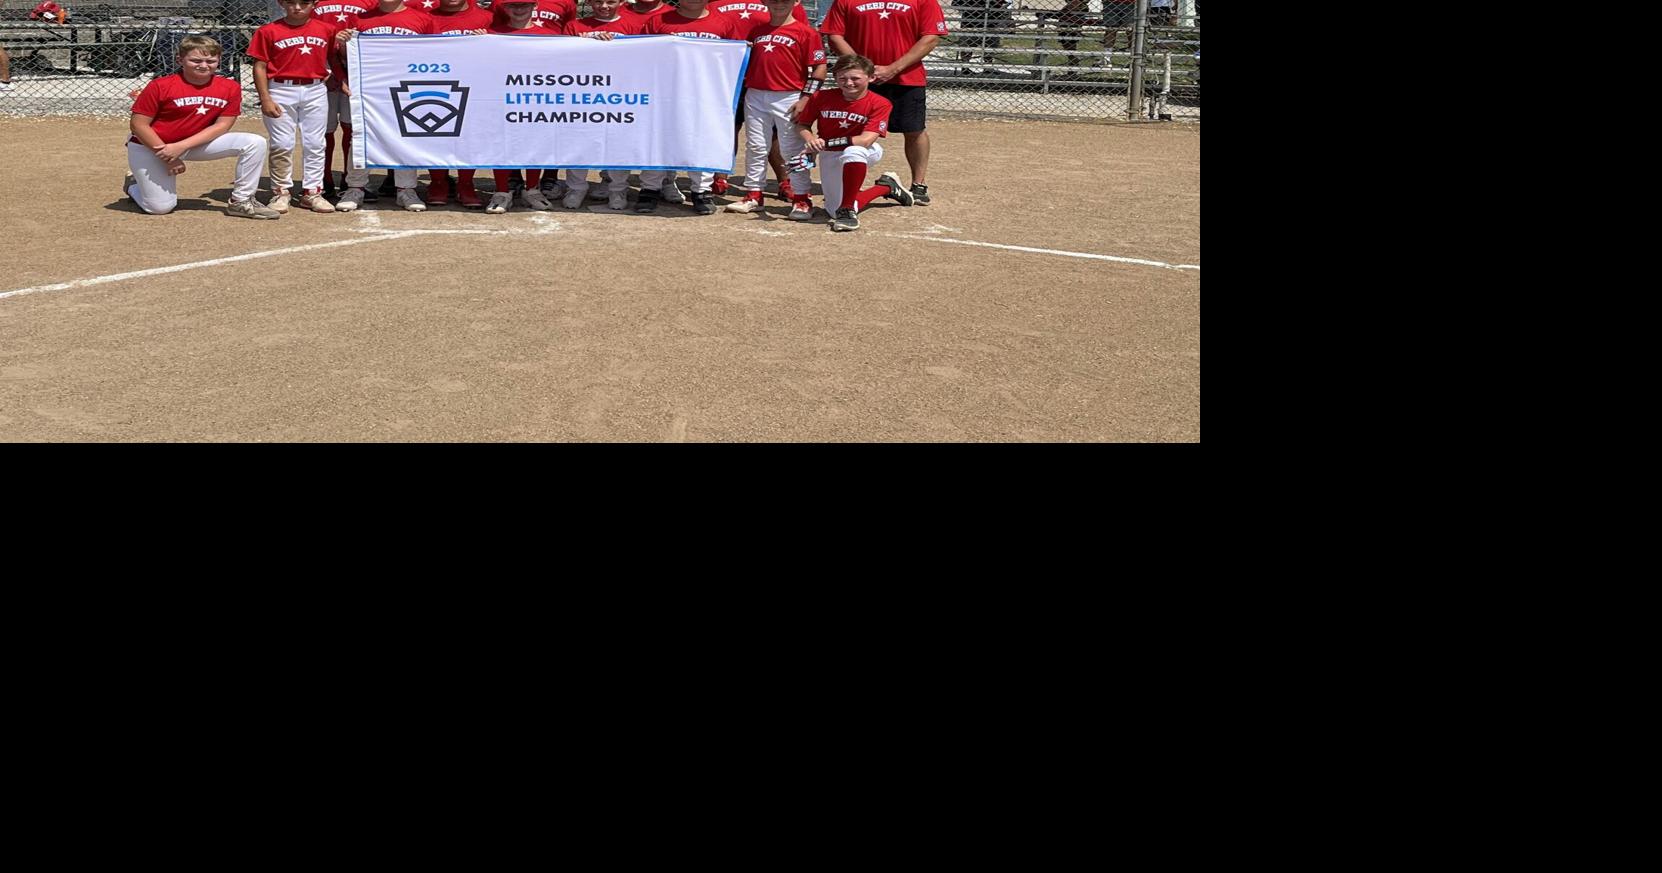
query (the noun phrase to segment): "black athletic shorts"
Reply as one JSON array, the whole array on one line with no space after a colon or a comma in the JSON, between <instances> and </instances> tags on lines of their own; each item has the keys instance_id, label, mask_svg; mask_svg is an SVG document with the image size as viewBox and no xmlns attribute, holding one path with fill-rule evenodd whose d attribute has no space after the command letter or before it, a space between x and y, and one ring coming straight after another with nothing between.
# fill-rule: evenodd
<instances>
[{"instance_id":1,"label":"black athletic shorts","mask_svg":"<svg viewBox=\"0 0 1662 873\"><path fill-rule=\"evenodd\" d=\"M893 105L888 128L890 132L904 133L924 131L926 124L926 86L914 86L900 85L890 82L870 86L870 90L889 100Z\"/></svg>"}]
</instances>

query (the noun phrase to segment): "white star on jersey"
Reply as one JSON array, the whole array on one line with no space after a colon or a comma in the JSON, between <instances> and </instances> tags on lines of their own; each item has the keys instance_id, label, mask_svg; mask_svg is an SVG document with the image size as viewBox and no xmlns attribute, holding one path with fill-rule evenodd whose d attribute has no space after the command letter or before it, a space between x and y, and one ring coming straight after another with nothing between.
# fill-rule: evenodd
<instances>
[{"instance_id":1,"label":"white star on jersey","mask_svg":"<svg viewBox=\"0 0 1662 873\"><path fill-rule=\"evenodd\" d=\"M891 16L889 11L881 11L878 16L882 19L887 19Z\"/></svg>"},{"instance_id":2,"label":"white star on jersey","mask_svg":"<svg viewBox=\"0 0 1662 873\"><path fill-rule=\"evenodd\" d=\"M537 27L543 27L544 25L543 20L533 20L530 26Z\"/></svg>"},{"instance_id":3,"label":"white star on jersey","mask_svg":"<svg viewBox=\"0 0 1662 873\"><path fill-rule=\"evenodd\" d=\"M751 16L751 12L747 11L742 12L738 14L741 19L749 19Z\"/></svg>"},{"instance_id":4,"label":"white star on jersey","mask_svg":"<svg viewBox=\"0 0 1662 873\"><path fill-rule=\"evenodd\" d=\"M343 23L347 21L348 16L345 14L337 14L337 21Z\"/></svg>"},{"instance_id":5,"label":"white star on jersey","mask_svg":"<svg viewBox=\"0 0 1662 873\"><path fill-rule=\"evenodd\" d=\"M772 52L775 50L775 46L773 43L769 43L764 47L764 51L768 52Z\"/></svg>"},{"instance_id":6,"label":"white star on jersey","mask_svg":"<svg viewBox=\"0 0 1662 873\"><path fill-rule=\"evenodd\" d=\"M300 49L300 53L304 55L310 55L312 50L310 46L302 46Z\"/></svg>"},{"instance_id":7,"label":"white star on jersey","mask_svg":"<svg viewBox=\"0 0 1662 873\"><path fill-rule=\"evenodd\" d=\"M197 114L207 114L209 110L206 106L202 106L197 109Z\"/></svg>"},{"instance_id":8,"label":"white star on jersey","mask_svg":"<svg viewBox=\"0 0 1662 873\"><path fill-rule=\"evenodd\" d=\"M839 122L839 127L845 129L849 127L849 122L845 120Z\"/></svg>"},{"instance_id":9,"label":"white star on jersey","mask_svg":"<svg viewBox=\"0 0 1662 873\"><path fill-rule=\"evenodd\" d=\"M431 8L434 4L433 0L424 0L423 4L423 8Z\"/></svg>"}]
</instances>

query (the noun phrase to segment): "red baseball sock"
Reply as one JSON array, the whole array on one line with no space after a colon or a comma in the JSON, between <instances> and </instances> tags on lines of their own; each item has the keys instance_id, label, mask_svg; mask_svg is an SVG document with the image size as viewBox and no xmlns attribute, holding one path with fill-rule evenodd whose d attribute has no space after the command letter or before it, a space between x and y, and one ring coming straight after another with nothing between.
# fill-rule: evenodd
<instances>
[{"instance_id":1,"label":"red baseball sock","mask_svg":"<svg viewBox=\"0 0 1662 873\"><path fill-rule=\"evenodd\" d=\"M508 192L510 189L510 171L505 169L493 170L493 176L497 192Z\"/></svg>"},{"instance_id":2,"label":"red baseball sock","mask_svg":"<svg viewBox=\"0 0 1662 873\"><path fill-rule=\"evenodd\" d=\"M864 210L870 203L888 193L888 188L883 186L872 186L861 191L855 198L855 207L857 211Z\"/></svg>"},{"instance_id":3,"label":"red baseball sock","mask_svg":"<svg viewBox=\"0 0 1662 873\"><path fill-rule=\"evenodd\" d=\"M845 161L842 166L843 198L840 208L854 208L867 172L867 164L862 162L853 162Z\"/></svg>"},{"instance_id":4,"label":"red baseball sock","mask_svg":"<svg viewBox=\"0 0 1662 873\"><path fill-rule=\"evenodd\" d=\"M476 171L472 169L463 169L457 171L457 189L470 188L472 187Z\"/></svg>"},{"instance_id":5,"label":"red baseball sock","mask_svg":"<svg viewBox=\"0 0 1662 873\"><path fill-rule=\"evenodd\" d=\"M524 171L525 181L528 189L534 189L540 186L542 169L528 169Z\"/></svg>"}]
</instances>

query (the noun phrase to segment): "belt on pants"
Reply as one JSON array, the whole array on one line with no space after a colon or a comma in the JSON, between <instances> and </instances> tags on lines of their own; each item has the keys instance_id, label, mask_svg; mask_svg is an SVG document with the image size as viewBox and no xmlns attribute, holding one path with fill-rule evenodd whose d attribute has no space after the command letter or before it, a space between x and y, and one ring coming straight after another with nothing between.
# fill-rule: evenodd
<instances>
[{"instance_id":1,"label":"belt on pants","mask_svg":"<svg viewBox=\"0 0 1662 873\"><path fill-rule=\"evenodd\" d=\"M310 85L323 82L323 79L315 78L270 78L270 82L279 84Z\"/></svg>"}]
</instances>

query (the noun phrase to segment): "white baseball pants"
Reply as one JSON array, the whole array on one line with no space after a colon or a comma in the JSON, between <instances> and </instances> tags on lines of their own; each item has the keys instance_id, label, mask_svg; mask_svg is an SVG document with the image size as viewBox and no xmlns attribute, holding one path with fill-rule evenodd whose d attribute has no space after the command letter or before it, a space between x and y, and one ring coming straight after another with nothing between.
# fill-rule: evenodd
<instances>
[{"instance_id":1,"label":"white baseball pants","mask_svg":"<svg viewBox=\"0 0 1662 873\"><path fill-rule=\"evenodd\" d=\"M768 165L767 161L772 135L777 131L782 155L788 160L804 151L805 145L798 135L795 120L787 116L790 108L802 95L797 91L772 91L752 89L746 93L745 135L746 139L745 162L746 169L744 187L748 191L763 191ZM790 181L793 191L805 195L810 189L810 174L805 171L790 173Z\"/></svg>"},{"instance_id":2,"label":"white baseball pants","mask_svg":"<svg viewBox=\"0 0 1662 873\"><path fill-rule=\"evenodd\" d=\"M252 133L231 132L222 135L210 142L191 149L182 156L185 162L209 161L235 157L237 161L235 178L231 197L232 201L246 201L254 196L267 155L267 144L264 138ZM136 184L128 187L128 193L142 210L150 214L167 214L177 206L177 179L169 174L165 163L149 148L141 144L128 142L127 149L129 165Z\"/></svg>"},{"instance_id":3,"label":"white baseball pants","mask_svg":"<svg viewBox=\"0 0 1662 873\"><path fill-rule=\"evenodd\" d=\"M348 168L345 177L345 186L349 188L362 188L367 187L369 180L369 170L365 168L356 168L354 159L349 155L347 161ZM409 169L389 171L396 187L413 189L417 186L418 170ZM350 112L344 117L351 118ZM358 147L355 142L354 151ZM356 100L355 94L351 99Z\"/></svg>"},{"instance_id":4,"label":"white baseball pants","mask_svg":"<svg viewBox=\"0 0 1662 873\"><path fill-rule=\"evenodd\" d=\"M302 178L304 189L309 192L322 189L324 169L324 139L329 100L326 86L320 82L309 85L271 82L269 88L272 99L284 113L278 118L261 116L269 136L272 159L272 191L287 192L292 185L292 161L279 159L279 154L285 157L295 148L297 127L303 151Z\"/></svg>"},{"instance_id":5,"label":"white baseball pants","mask_svg":"<svg viewBox=\"0 0 1662 873\"><path fill-rule=\"evenodd\" d=\"M675 173L671 171L659 170L640 170L641 190L663 190L666 186L674 184ZM693 193L706 193L711 192L715 173L707 172L689 172L688 176L692 184L691 189Z\"/></svg>"},{"instance_id":6,"label":"white baseball pants","mask_svg":"<svg viewBox=\"0 0 1662 873\"><path fill-rule=\"evenodd\" d=\"M567 168L565 172L568 191L577 192L579 196L586 196L590 185L588 178L589 169L581 168ZM608 185L608 190L611 195L628 191L628 180L629 172L625 170L609 170L611 179ZM643 190L645 185L643 172Z\"/></svg>"},{"instance_id":7,"label":"white baseball pants","mask_svg":"<svg viewBox=\"0 0 1662 873\"><path fill-rule=\"evenodd\" d=\"M866 184L870 185L873 181L870 168L881 160L883 153L882 146L875 143L868 147L851 146L841 151L825 151L815 155L816 164L820 170L821 184L824 197L824 207L828 213L834 216L843 203L843 164L848 161L868 164ZM793 190L796 183L793 176Z\"/></svg>"}]
</instances>

